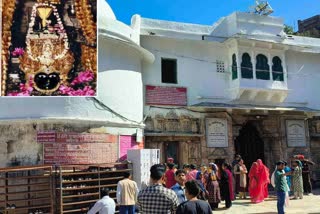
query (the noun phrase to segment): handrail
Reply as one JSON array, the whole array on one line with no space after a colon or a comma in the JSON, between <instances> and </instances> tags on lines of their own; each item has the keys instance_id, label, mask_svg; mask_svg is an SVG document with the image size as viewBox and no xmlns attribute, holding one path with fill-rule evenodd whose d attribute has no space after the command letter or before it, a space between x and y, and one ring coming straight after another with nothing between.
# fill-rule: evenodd
<instances>
[{"instance_id":1,"label":"handrail","mask_svg":"<svg viewBox=\"0 0 320 214\"><path fill-rule=\"evenodd\" d=\"M51 165L36 165L34 166L18 166L14 167L0 168L0 172L7 172L24 171L29 170L46 169L51 168L51 170L53 166Z\"/></svg>"}]
</instances>

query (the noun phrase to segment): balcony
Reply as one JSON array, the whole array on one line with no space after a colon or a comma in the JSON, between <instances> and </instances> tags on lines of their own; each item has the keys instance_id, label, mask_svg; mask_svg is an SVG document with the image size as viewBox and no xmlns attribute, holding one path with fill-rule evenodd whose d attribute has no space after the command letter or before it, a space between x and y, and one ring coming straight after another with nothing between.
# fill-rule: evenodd
<instances>
[{"instance_id":1,"label":"balcony","mask_svg":"<svg viewBox=\"0 0 320 214\"><path fill-rule=\"evenodd\" d=\"M232 100L244 101L248 102L271 103L281 103L285 100L288 95L288 91L287 82L286 71L282 72L267 70L260 70L253 67L240 67L240 69L232 69L232 75L230 87L230 95Z\"/></svg>"}]
</instances>

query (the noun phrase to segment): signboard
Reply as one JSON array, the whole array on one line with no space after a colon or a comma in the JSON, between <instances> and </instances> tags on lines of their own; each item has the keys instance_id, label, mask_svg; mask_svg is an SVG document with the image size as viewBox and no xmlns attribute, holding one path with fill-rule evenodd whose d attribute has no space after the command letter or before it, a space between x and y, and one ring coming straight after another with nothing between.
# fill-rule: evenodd
<instances>
[{"instance_id":1,"label":"signboard","mask_svg":"<svg viewBox=\"0 0 320 214\"><path fill-rule=\"evenodd\" d=\"M39 131L41 132L37 132L37 141L38 143L51 142L55 142L56 138L56 132L54 131Z\"/></svg>"},{"instance_id":2,"label":"signboard","mask_svg":"<svg viewBox=\"0 0 320 214\"><path fill-rule=\"evenodd\" d=\"M305 147L306 145L306 136L305 121L303 120L286 120L286 125L287 139L288 147Z\"/></svg>"},{"instance_id":3,"label":"signboard","mask_svg":"<svg viewBox=\"0 0 320 214\"><path fill-rule=\"evenodd\" d=\"M56 142L63 143L100 143L112 143L117 142L117 138L119 138L115 135L106 134L96 133L65 133L59 132L57 133L56 134Z\"/></svg>"},{"instance_id":4,"label":"signboard","mask_svg":"<svg viewBox=\"0 0 320 214\"><path fill-rule=\"evenodd\" d=\"M114 162L118 159L118 144L114 143L44 143L44 164L87 164L109 163Z\"/></svg>"},{"instance_id":5,"label":"signboard","mask_svg":"<svg viewBox=\"0 0 320 214\"><path fill-rule=\"evenodd\" d=\"M68 133L56 132L54 139L52 136L54 135L46 135L38 133L39 138L37 138L38 142L43 142L43 148L44 164L90 164L105 163L116 162L118 159L118 136L106 134L88 133L83 134L81 133Z\"/></svg>"},{"instance_id":6,"label":"signboard","mask_svg":"<svg viewBox=\"0 0 320 214\"><path fill-rule=\"evenodd\" d=\"M119 138L115 135L106 134L100 133L79 133L65 132L45 131L39 131L41 132L37 132L37 142L40 143L50 142L69 143L99 143L97 142L104 143L108 143L117 142L117 138Z\"/></svg>"},{"instance_id":7,"label":"signboard","mask_svg":"<svg viewBox=\"0 0 320 214\"><path fill-rule=\"evenodd\" d=\"M179 87L171 87L157 86L153 86L147 85L146 88L146 104L149 105L165 105L182 106L186 106L187 104L187 88Z\"/></svg>"},{"instance_id":8,"label":"signboard","mask_svg":"<svg viewBox=\"0 0 320 214\"><path fill-rule=\"evenodd\" d=\"M206 136L207 146L210 147L228 147L228 126L227 121L226 119L216 118L207 118L206 121Z\"/></svg>"},{"instance_id":9,"label":"signboard","mask_svg":"<svg viewBox=\"0 0 320 214\"><path fill-rule=\"evenodd\" d=\"M122 161L127 159L127 151L131 149L143 149L143 143L137 143L136 141L136 137L130 135L126 136L122 135L124 136L120 136L120 160Z\"/></svg>"}]
</instances>

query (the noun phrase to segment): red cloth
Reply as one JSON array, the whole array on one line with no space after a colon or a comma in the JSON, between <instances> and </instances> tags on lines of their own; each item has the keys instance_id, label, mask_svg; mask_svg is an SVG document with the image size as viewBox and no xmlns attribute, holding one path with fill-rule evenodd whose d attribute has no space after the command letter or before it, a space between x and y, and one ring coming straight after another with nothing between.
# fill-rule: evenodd
<instances>
[{"instance_id":1,"label":"red cloth","mask_svg":"<svg viewBox=\"0 0 320 214\"><path fill-rule=\"evenodd\" d=\"M172 186L176 184L175 176L174 173L174 169L171 169L167 170L165 174L166 180L166 186L167 188L171 188Z\"/></svg>"},{"instance_id":2,"label":"red cloth","mask_svg":"<svg viewBox=\"0 0 320 214\"><path fill-rule=\"evenodd\" d=\"M251 167L249 174L249 193L251 200L251 202L255 203L259 203L263 201L264 199L265 192L264 189L264 183L261 183L261 175L259 171L259 166L257 162L254 162Z\"/></svg>"},{"instance_id":3,"label":"red cloth","mask_svg":"<svg viewBox=\"0 0 320 214\"><path fill-rule=\"evenodd\" d=\"M228 177L229 190L230 194L230 200L235 200L235 198L233 188L233 176L232 172L228 169L225 169L226 173L227 171Z\"/></svg>"},{"instance_id":4,"label":"red cloth","mask_svg":"<svg viewBox=\"0 0 320 214\"><path fill-rule=\"evenodd\" d=\"M198 170L195 169L193 170L188 173L187 173L186 177L187 181L194 180L196 180L197 175L198 171Z\"/></svg>"},{"instance_id":5,"label":"red cloth","mask_svg":"<svg viewBox=\"0 0 320 214\"><path fill-rule=\"evenodd\" d=\"M269 170L263 163L261 159L259 159L258 158L257 163L259 167L260 176L260 180L263 186L263 192L264 198L267 198L268 196L268 185L270 182L270 177L269 179L270 173L269 175Z\"/></svg>"}]
</instances>

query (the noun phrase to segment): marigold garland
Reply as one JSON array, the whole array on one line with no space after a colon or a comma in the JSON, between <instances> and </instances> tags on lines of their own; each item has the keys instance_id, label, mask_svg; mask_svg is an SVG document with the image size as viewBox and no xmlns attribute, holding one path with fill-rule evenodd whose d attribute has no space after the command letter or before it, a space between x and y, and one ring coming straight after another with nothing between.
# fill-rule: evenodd
<instances>
[{"instance_id":1,"label":"marigold garland","mask_svg":"<svg viewBox=\"0 0 320 214\"><path fill-rule=\"evenodd\" d=\"M96 31L96 24L94 21L93 16L91 10L91 6L88 1L89 0L76 0L75 2L76 16L79 21L81 27L83 31L85 37L89 44L90 43L92 45L96 45L97 34Z\"/></svg>"},{"instance_id":2,"label":"marigold garland","mask_svg":"<svg viewBox=\"0 0 320 214\"><path fill-rule=\"evenodd\" d=\"M15 5L16 1L8 0L2 0L2 8L6 8L2 12L2 50L1 54L2 58L2 65L1 63L2 70L1 95L3 96L5 95L8 66L9 54L10 56L9 48L11 44L11 29L13 16L15 8Z\"/></svg>"},{"instance_id":3,"label":"marigold garland","mask_svg":"<svg viewBox=\"0 0 320 214\"><path fill-rule=\"evenodd\" d=\"M82 53L81 60L83 64L84 69L91 70L92 70L95 75L96 75L97 67L97 55L96 48L90 47L85 45L81 45L81 49Z\"/></svg>"}]
</instances>

